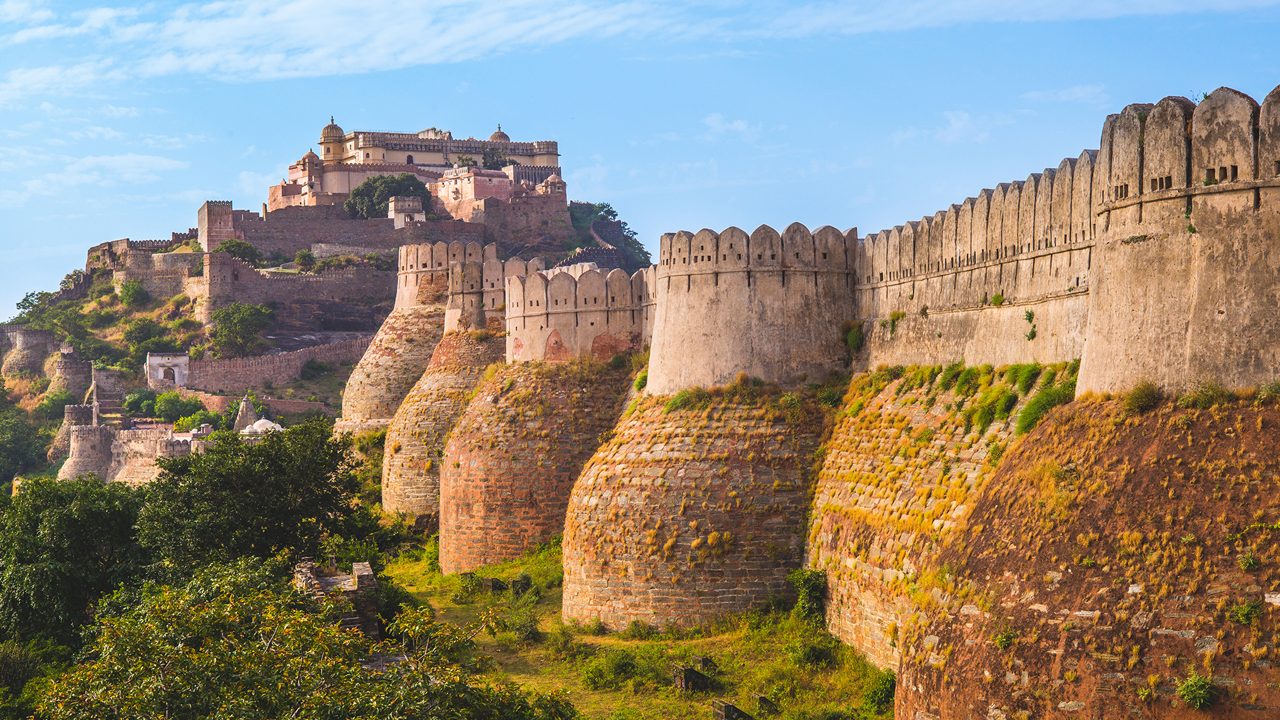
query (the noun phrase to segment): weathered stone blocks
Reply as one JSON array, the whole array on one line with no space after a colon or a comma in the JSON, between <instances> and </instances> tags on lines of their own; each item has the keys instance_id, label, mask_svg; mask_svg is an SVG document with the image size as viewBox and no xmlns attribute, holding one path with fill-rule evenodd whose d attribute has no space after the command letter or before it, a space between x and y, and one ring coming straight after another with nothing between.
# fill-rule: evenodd
<instances>
[{"instance_id":1,"label":"weathered stone blocks","mask_svg":"<svg viewBox=\"0 0 1280 720\"><path fill-rule=\"evenodd\" d=\"M691 626L753 607L789 593L786 575L801 565L812 484L811 465L822 427L821 413L814 407L789 421L771 399L738 400L717 396L701 406L666 411L667 397L646 397L637 401L588 464L574 487L565 524L563 613L566 620L589 622L598 619L611 628L623 628L633 621L662 626Z\"/></svg>"},{"instance_id":2,"label":"weathered stone blocks","mask_svg":"<svg viewBox=\"0 0 1280 720\"><path fill-rule=\"evenodd\" d=\"M514 558L562 532L569 495L584 464L617 421L630 383L629 363L619 362L607 364L575 362L558 364L525 363L502 366L478 386L469 405L450 433L440 471L440 565L445 572L458 572Z\"/></svg>"},{"instance_id":3,"label":"weathered stone blocks","mask_svg":"<svg viewBox=\"0 0 1280 720\"><path fill-rule=\"evenodd\" d=\"M401 402L426 369L433 351L443 332L444 309L439 304L394 309L382 325L352 373L344 390L342 416L334 430L356 432L384 428L389 424Z\"/></svg>"},{"instance_id":4,"label":"weathered stone blocks","mask_svg":"<svg viewBox=\"0 0 1280 720\"><path fill-rule=\"evenodd\" d=\"M398 409L388 428L383 459L382 502L385 510L415 515L424 526L433 527L438 524L440 467L447 435L464 411L472 391L481 379L486 367L502 360L504 339L489 333L461 331L446 333L433 352L430 364Z\"/></svg>"}]
</instances>

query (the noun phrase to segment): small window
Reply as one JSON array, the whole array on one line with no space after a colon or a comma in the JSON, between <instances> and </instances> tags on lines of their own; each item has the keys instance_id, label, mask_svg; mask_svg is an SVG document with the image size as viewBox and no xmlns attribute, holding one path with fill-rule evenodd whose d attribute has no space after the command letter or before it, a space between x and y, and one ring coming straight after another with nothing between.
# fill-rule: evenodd
<instances>
[{"instance_id":1,"label":"small window","mask_svg":"<svg viewBox=\"0 0 1280 720\"><path fill-rule=\"evenodd\" d=\"M1159 184L1159 180L1153 177L1150 181L1151 191L1154 192L1160 189Z\"/></svg>"},{"instance_id":2,"label":"small window","mask_svg":"<svg viewBox=\"0 0 1280 720\"><path fill-rule=\"evenodd\" d=\"M406 159L406 163L409 164L414 164L414 156L412 155L407 155Z\"/></svg>"},{"instance_id":3,"label":"small window","mask_svg":"<svg viewBox=\"0 0 1280 720\"><path fill-rule=\"evenodd\" d=\"M1208 168L1206 171L1205 182L1211 184L1216 182L1216 172L1214 168Z\"/></svg>"},{"instance_id":4,"label":"small window","mask_svg":"<svg viewBox=\"0 0 1280 720\"><path fill-rule=\"evenodd\" d=\"M1230 172L1231 180L1234 181L1238 180L1238 166L1232 165L1230 168Z\"/></svg>"},{"instance_id":5,"label":"small window","mask_svg":"<svg viewBox=\"0 0 1280 720\"><path fill-rule=\"evenodd\" d=\"M1275 161L1275 172L1276 176L1280 176L1280 160Z\"/></svg>"},{"instance_id":6,"label":"small window","mask_svg":"<svg viewBox=\"0 0 1280 720\"><path fill-rule=\"evenodd\" d=\"M1228 176L1228 171L1226 166L1220 167L1218 172L1219 180L1226 183Z\"/></svg>"}]
</instances>

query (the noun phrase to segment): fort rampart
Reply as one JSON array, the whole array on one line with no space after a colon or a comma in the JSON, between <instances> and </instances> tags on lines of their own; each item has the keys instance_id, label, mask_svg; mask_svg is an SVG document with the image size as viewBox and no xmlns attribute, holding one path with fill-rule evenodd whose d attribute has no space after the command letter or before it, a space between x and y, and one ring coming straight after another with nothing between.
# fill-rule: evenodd
<instances>
[{"instance_id":1,"label":"fort rampart","mask_svg":"<svg viewBox=\"0 0 1280 720\"><path fill-rule=\"evenodd\" d=\"M354 362L360 358L370 343L372 335L333 343L309 347L278 354L236 359L203 359L190 361L186 383L189 387L215 393L240 393L249 388L257 388L275 384L282 385L298 378L304 365L311 361L333 364Z\"/></svg>"},{"instance_id":2,"label":"fort rampart","mask_svg":"<svg viewBox=\"0 0 1280 720\"><path fill-rule=\"evenodd\" d=\"M524 277L510 276L506 279L506 325L508 362L519 362L539 360L558 361L580 358L607 360L619 353L648 346L652 333L655 275L653 267L630 274L618 269L607 271L586 267L578 272L535 272Z\"/></svg>"},{"instance_id":3,"label":"fort rampart","mask_svg":"<svg viewBox=\"0 0 1280 720\"><path fill-rule=\"evenodd\" d=\"M766 225L749 234L734 227L718 233L708 230L663 235L656 272L656 308L648 384L653 392L661 394L692 386L724 385L741 372L769 381L792 382L806 378L817 382L847 367L843 333L854 319L856 229L845 233L826 226L813 233L800 224L790 225L782 235Z\"/></svg>"}]
</instances>

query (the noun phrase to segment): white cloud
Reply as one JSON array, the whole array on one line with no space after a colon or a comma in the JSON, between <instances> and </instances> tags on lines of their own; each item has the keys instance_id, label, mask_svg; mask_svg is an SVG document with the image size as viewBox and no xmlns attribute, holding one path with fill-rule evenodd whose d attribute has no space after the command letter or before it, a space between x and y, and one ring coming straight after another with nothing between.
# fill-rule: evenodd
<instances>
[{"instance_id":1,"label":"white cloud","mask_svg":"<svg viewBox=\"0 0 1280 720\"><path fill-rule=\"evenodd\" d=\"M161 179L165 173L186 168L188 163L163 156L133 153L122 154L48 157L43 158L42 167L57 164L60 168L25 180L17 186L0 190L0 206L18 206L37 196L50 196L81 186L107 187L149 183ZM25 166L31 167L31 162L24 162Z\"/></svg>"},{"instance_id":2,"label":"white cloud","mask_svg":"<svg viewBox=\"0 0 1280 720\"><path fill-rule=\"evenodd\" d=\"M437 0L429 4L408 0L360 4L339 0L282 0L272 3L236 0L168 7L157 4L95 9L56 16L41 3L28 0L0 0L0 22L18 26L0 34L0 45L62 43L81 37L93 39L73 54L83 60L58 66L12 68L0 81L0 107L30 97L71 95L107 82L181 74L235 81L347 75L457 62L584 39L598 40L621 36L674 41L715 40L720 47L696 54L695 62L749 51L731 46L734 42L902 31L926 27L1005 22L1043 22L1199 12L1227 12L1280 4L1280 0L1078 0L958 0L950 2L859 0L766 1L750 4L735 0L575 0L549 4L541 0Z\"/></svg>"},{"instance_id":3,"label":"white cloud","mask_svg":"<svg viewBox=\"0 0 1280 720\"><path fill-rule=\"evenodd\" d=\"M1038 103L1077 103L1095 105L1102 105L1108 101L1108 97L1103 86L1099 84L1083 84L1058 89L1029 91L1022 95L1023 99Z\"/></svg>"},{"instance_id":4,"label":"white cloud","mask_svg":"<svg viewBox=\"0 0 1280 720\"><path fill-rule=\"evenodd\" d=\"M732 135L747 141L753 141L759 136L761 128L759 124L752 124L742 119L729 119L721 113L717 112L705 116L702 120L703 125L709 130L712 137L718 137Z\"/></svg>"},{"instance_id":5,"label":"white cloud","mask_svg":"<svg viewBox=\"0 0 1280 720\"><path fill-rule=\"evenodd\" d=\"M963 143L984 143L990 138L990 131L974 120L970 113L961 111L948 111L943 113L946 124L934 131L933 136L940 142L948 144Z\"/></svg>"}]
</instances>

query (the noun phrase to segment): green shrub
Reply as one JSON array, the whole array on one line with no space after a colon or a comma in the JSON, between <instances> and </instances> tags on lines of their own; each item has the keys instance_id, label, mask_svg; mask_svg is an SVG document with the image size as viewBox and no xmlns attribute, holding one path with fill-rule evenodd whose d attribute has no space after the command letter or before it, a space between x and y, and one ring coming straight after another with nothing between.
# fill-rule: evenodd
<instances>
[{"instance_id":1,"label":"green shrub","mask_svg":"<svg viewBox=\"0 0 1280 720\"><path fill-rule=\"evenodd\" d=\"M659 634L659 631L653 626L639 620L632 620L626 628L619 633L619 637L630 640L648 640L652 639Z\"/></svg>"},{"instance_id":2,"label":"green shrub","mask_svg":"<svg viewBox=\"0 0 1280 720\"><path fill-rule=\"evenodd\" d=\"M1228 610L1227 617L1233 622L1240 625L1252 625L1260 616L1262 612L1262 602L1255 600L1235 604Z\"/></svg>"},{"instance_id":3,"label":"green shrub","mask_svg":"<svg viewBox=\"0 0 1280 720\"><path fill-rule=\"evenodd\" d=\"M214 252L224 253L255 266L261 265L264 259L262 252L249 243L245 241L237 239L232 239L221 242L214 250Z\"/></svg>"},{"instance_id":4,"label":"green shrub","mask_svg":"<svg viewBox=\"0 0 1280 720\"><path fill-rule=\"evenodd\" d=\"M1231 402L1236 399L1235 395L1220 385L1210 382L1199 382L1190 391L1177 399L1177 407L1185 409L1207 409L1217 405Z\"/></svg>"},{"instance_id":5,"label":"green shrub","mask_svg":"<svg viewBox=\"0 0 1280 720\"><path fill-rule=\"evenodd\" d=\"M57 390L46 394L32 412L38 417L49 420L62 419L65 406L73 403L73 398L67 390Z\"/></svg>"},{"instance_id":6,"label":"green shrub","mask_svg":"<svg viewBox=\"0 0 1280 720\"><path fill-rule=\"evenodd\" d=\"M1247 572L1258 568L1260 564L1258 556L1251 550L1238 556L1237 562L1241 569Z\"/></svg>"},{"instance_id":7,"label":"green shrub","mask_svg":"<svg viewBox=\"0 0 1280 720\"><path fill-rule=\"evenodd\" d=\"M189 415L184 416L175 421L173 430L176 432L190 432L198 429L201 425L206 424L210 425L215 430L222 429L224 417L220 414L211 412L205 409L201 409Z\"/></svg>"},{"instance_id":8,"label":"green shrub","mask_svg":"<svg viewBox=\"0 0 1280 720\"><path fill-rule=\"evenodd\" d=\"M308 359L300 369L299 376L302 380L314 380L324 375L332 370L332 366L314 359Z\"/></svg>"},{"instance_id":9,"label":"green shrub","mask_svg":"<svg viewBox=\"0 0 1280 720\"><path fill-rule=\"evenodd\" d=\"M824 619L827 588L827 579L824 571L800 568L789 573L787 579L796 591L797 598L792 612L802 619L818 621Z\"/></svg>"},{"instance_id":10,"label":"green shrub","mask_svg":"<svg viewBox=\"0 0 1280 720\"><path fill-rule=\"evenodd\" d=\"M1126 394L1123 405L1126 412L1132 415L1144 414L1156 408L1163 401L1163 395L1161 391L1154 383L1147 381L1142 381Z\"/></svg>"},{"instance_id":11,"label":"green shrub","mask_svg":"<svg viewBox=\"0 0 1280 720\"><path fill-rule=\"evenodd\" d=\"M960 375L964 371L964 366L962 362L956 362L944 368L938 378L938 385L941 391L946 391L951 390L956 383Z\"/></svg>"},{"instance_id":12,"label":"green shrub","mask_svg":"<svg viewBox=\"0 0 1280 720\"><path fill-rule=\"evenodd\" d=\"M639 372L635 378L633 385L634 389L638 392L643 391L647 385L648 373L647 368Z\"/></svg>"},{"instance_id":13,"label":"green shrub","mask_svg":"<svg viewBox=\"0 0 1280 720\"><path fill-rule=\"evenodd\" d=\"M592 658L583 665L581 673L584 684L592 690L618 689L637 673L637 665L635 656L627 650L614 648Z\"/></svg>"},{"instance_id":14,"label":"green shrub","mask_svg":"<svg viewBox=\"0 0 1280 720\"><path fill-rule=\"evenodd\" d=\"M788 644L788 652L795 664L802 667L811 668L830 668L836 665L838 657L839 643L832 637L828 635L800 638Z\"/></svg>"},{"instance_id":15,"label":"green shrub","mask_svg":"<svg viewBox=\"0 0 1280 720\"><path fill-rule=\"evenodd\" d=\"M1013 365L1007 378L1009 382L1017 388L1020 394L1026 395L1034 388L1036 381L1040 376L1042 372L1042 367L1036 363L1031 363L1027 364Z\"/></svg>"},{"instance_id":16,"label":"green shrub","mask_svg":"<svg viewBox=\"0 0 1280 720\"><path fill-rule=\"evenodd\" d=\"M990 302L992 306L998 307L1002 306L1005 302L1005 298L1002 293L996 293L991 296Z\"/></svg>"},{"instance_id":17,"label":"green shrub","mask_svg":"<svg viewBox=\"0 0 1280 720\"><path fill-rule=\"evenodd\" d=\"M896 675L891 671L885 671L877 674L868 685L863 698L863 710L867 713L875 715L886 713L892 709L896 690Z\"/></svg>"},{"instance_id":18,"label":"green shrub","mask_svg":"<svg viewBox=\"0 0 1280 720\"><path fill-rule=\"evenodd\" d=\"M847 332L845 336L845 342L850 351L855 354L861 351L865 343L865 337L862 325L860 323L852 326Z\"/></svg>"},{"instance_id":19,"label":"green shrub","mask_svg":"<svg viewBox=\"0 0 1280 720\"><path fill-rule=\"evenodd\" d=\"M1177 686L1177 696L1191 708L1199 710L1207 708L1213 704L1215 696L1215 689L1212 684L1210 678L1199 675L1196 671L1192 671L1190 675Z\"/></svg>"},{"instance_id":20,"label":"green shrub","mask_svg":"<svg viewBox=\"0 0 1280 720\"><path fill-rule=\"evenodd\" d=\"M1028 432L1035 427L1044 416L1054 407L1071 402L1074 398L1075 390L1075 380L1070 381L1043 388L1032 397L1020 412L1015 425L1015 432L1020 435Z\"/></svg>"},{"instance_id":21,"label":"green shrub","mask_svg":"<svg viewBox=\"0 0 1280 720\"><path fill-rule=\"evenodd\" d=\"M122 303L128 307L138 307L143 305L149 301L150 297L146 290L143 287L140 281L134 280L130 280L122 283L117 293Z\"/></svg>"},{"instance_id":22,"label":"green shrub","mask_svg":"<svg viewBox=\"0 0 1280 720\"><path fill-rule=\"evenodd\" d=\"M1006 650L1013 646L1019 636L1014 630L1006 629L994 635L992 639L996 647L1001 650Z\"/></svg>"},{"instance_id":23,"label":"green shrub","mask_svg":"<svg viewBox=\"0 0 1280 720\"><path fill-rule=\"evenodd\" d=\"M204 409L204 405L199 399L186 397L176 391L169 391L156 396L154 403L154 411L156 416L168 422L175 422L182 418L196 413Z\"/></svg>"}]
</instances>

